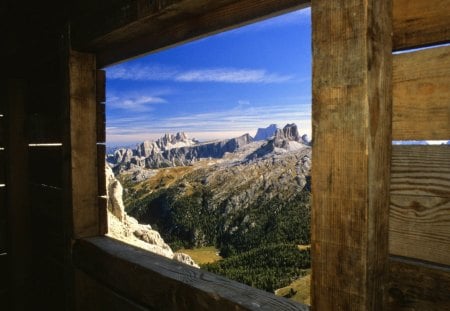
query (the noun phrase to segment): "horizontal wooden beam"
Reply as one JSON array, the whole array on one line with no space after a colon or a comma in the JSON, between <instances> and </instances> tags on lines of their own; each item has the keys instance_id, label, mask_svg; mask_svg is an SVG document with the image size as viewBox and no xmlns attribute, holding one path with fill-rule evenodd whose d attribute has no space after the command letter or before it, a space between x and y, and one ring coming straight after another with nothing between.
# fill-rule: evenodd
<instances>
[{"instance_id":1,"label":"horizontal wooden beam","mask_svg":"<svg viewBox=\"0 0 450 311\"><path fill-rule=\"evenodd\" d=\"M398 311L415 310L450 310L450 269L447 267L442 267L431 265L417 261L408 260L395 257L391 257L389 261L389 278L386 287L386 310Z\"/></svg>"},{"instance_id":2,"label":"horizontal wooden beam","mask_svg":"<svg viewBox=\"0 0 450 311\"><path fill-rule=\"evenodd\" d=\"M389 227L389 254L419 259L436 263L450 265L450 198L413 196L391 195Z\"/></svg>"},{"instance_id":3,"label":"horizontal wooden beam","mask_svg":"<svg viewBox=\"0 0 450 311\"><path fill-rule=\"evenodd\" d=\"M394 195L419 196L432 196L450 198L450 146L446 145L410 146L394 145L392 153L391 186L389 191Z\"/></svg>"},{"instance_id":4,"label":"horizontal wooden beam","mask_svg":"<svg viewBox=\"0 0 450 311\"><path fill-rule=\"evenodd\" d=\"M92 311L103 310L107 307L110 310L144 311L149 309L141 306L118 294L112 290L98 282L82 271L77 269L75 271L76 295L75 304L76 302L75 310L84 311Z\"/></svg>"},{"instance_id":5,"label":"horizontal wooden beam","mask_svg":"<svg viewBox=\"0 0 450 311\"><path fill-rule=\"evenodd\" d=\"M450 46L445 46L408 53L394 55L393 64L393 118L392 123L394 140L450 140Z\"/></svg>"},{"instance_id":6,"label":"horizontal wooden beam","mask_svg":"<svg viewBox=\"0 0 450 311\"><path fill-rule=\"evenodd\" d=\"M446 42L450 42L450 0L417 0L413 1L409 0L393 0L393 47L395 50L404 49L433 44Z\"/></svg>"},{"instance_id":7,"label":"horizontal wooden beam","mask_svg":"<svg viewBox=\"0 0 450 311\"><path fill-rule=\"evenodd\" d=\"M96 23L88 23L85 18L74 24L72 30L74 40L73 47L78 50L95 51L99 68L134 57L186 42L262 19L268 17L277 15L308 6L310 1L306 0L225 0L219 1L197 0L186 0L184 1L170 1L169 5L159 8L142 6L139 1L128 4L125 11L130 14L120 13L116 21L111 21L109 26L98 22L98 15L95 16ZM87 38L86 34L97 34L94 38ZM84 28L89 27L89 32Z\"/></svg>"},{"instance_id":8,"label":"horizontal wooden beam","mask_svg":"<svg viewBox=\"0 0 450 311\"><path fill-rule=\"evenodd\" d=\"M29 147L28 151L29 153L29 161L30 165L29 167L30 181L35 184L39 184L61 188L63 183L63 159L62 146L38 146L34 147Z\"/></svg>"},{"instance_id":9,"label":"horizontal wooden beam","mask_svg":"<svg viewBox=\"0 0 450 311\"><path fill-rule=\"evenodd\" d=\"M389 224L389 250L390 254L414 258L442 264L450 265L450 146L393 146L392 159L390 215Z\"/></svg>"},{"instance_id":10,"label":"horizontal wooden beam","mask_svg":"<svg viewBox=\"0 0 450 311\"><path fill-rule=\"evenodd\" d=\"M96 237L77 241L73 249L75 266L120 295L127 297L131 300L146 307L158 310L296 310L308 310L308 307L295 302L245 285L208 272L163 257L107 237Z\"/></svg>"}]
</instances>

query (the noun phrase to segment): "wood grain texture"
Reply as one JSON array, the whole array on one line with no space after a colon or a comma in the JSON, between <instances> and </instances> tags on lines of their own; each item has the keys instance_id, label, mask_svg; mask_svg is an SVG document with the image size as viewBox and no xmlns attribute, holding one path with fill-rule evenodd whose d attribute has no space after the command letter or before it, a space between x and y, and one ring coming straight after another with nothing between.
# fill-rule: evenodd
<instances>
[{"instance_id":1,"label":"wood grain texture","mask_svg":"<svg viewBox=\"0 0 450 311\"><path fill-rule=\"evenodd\" d=\"M392 195L391 196L389 228L389 250L390 254L419 259L442 264L450 265L450 198Z\"/></svg>"},{"instance_id":2,"label":"wood grain texture","mask_svg":"<svg viewBox=\"0 0 450 311\"><path fill-rule=\"evenodd\" d=\"M412 48L419 46L430 45L438 43L447 42L450 40L450 0L444 0L412 1L408 0L393 0L393 47L395 50Z\"/></svg>"},{"instance_id":3,"label":"wood grain texture","mask_svg":"<svg viewBox=\"0 0 450 311\"><path fill-rule=\"evenodd\" d=\"M390 254L419 259L437 263L450 265L450 146L393 146L392 158L391 193L389 228L389 250Z\"/></svg>"},{"instance_id":4,"label":"wood grain texture","mask_svg":"<svg viewBox=\"0 0 450 311\"><path fill-rule=\"evenodd\" d=\"M149 309L141 306L118 294L107 287L101 284L82 271L77 269L75 270L76 294L76 303L75 310L86 311L91 311L103 310L106 308L110 311L144 311Z\"/></svg>"},{"instance_id":5,"label":"wood grain texture","mask_svg":"<svg viewBox=\"0 0 450 311\"><path fill-rule=\"evenodd\" d=\"M28 152L29 153L30 165L29 173L31 182L37 184L43 184L49 186L57 187L61 188L63 183L63 175L62 171L63 159L62 146L38 146L36 147L29 147Z\"/></svg>"},{"instance_id":6,"label":"wood grain texture","mask_svg":"<svg viewBox=\"0 0 450 311\"><path fill-rule=\"evenodd\" d=\"M97 136L96 138L97 120L96 67L95 56L92 54L70 51L69 56L69 86L70 126L71 186L73 237L82 237L95 236L99 234L98 207L98 181L97 158Z\"/></svg>"},{"instance_id":7,"label":"wood grain texture","mask_svg":"<svg viewBox=\"0 0 450 311\"><path fill-rule=\"evenodd\" d=\"M446 145L422 146L402 146L398 145L393 147L392 156L392 164L390 192L394 195L423 196L435 196L439 197L450 198L450 146Z\"/></svg>"},{"instance_id":8,"label":"wood grain texture","mask_svg":"<svg viewBox=\"0 0 450 311\"><path fill-rule=\"evenodd\" d=\"M81 21L76 21L72 29L74 37L74 47L97 52L97 63L100 68L126 59L186 42L265 18L310 5L308 0L224 0L220 1L198 0L189 0L187 1L156 1L161 5L150 8L141 1L133 2L115 8L119 14L115 15L106 23L98 23L98 12L92 16L96 22L90 24L88 32L84 29L87 24L85 15Z\"/></svg>"},{"instance_id":9,"label":"wood grain texture","mask_svg":"<svg viewBox=\"0 0 450 311\"><path fill-rule=\"evenodd\" d=\"M450 46L445 46L408 53L394 55L393 68L393 140L450 140ZM416 3L421 1L410 1Z\"/></svg>"},{"instance_id":10,"label":"wood grain texture","mask_svg":"<svg viewBox=\"0 0 450 311\"><path fill-rule=\"evenodd\" d=\"M343 1L312 1L313 41L313 126L312 213L312 303L315 310L381 310L385 270L388 253L388 236L389 176L391 144L391 36L391 1Z\"/></svg>"},{"instance_id":11,"label":"wood grain texture","mask_svg":"<svg viewBox=\"0 0 450 311\"><path fill-rule=\"evenodd\" d=\"M309 310L306 306L297 303L250 287L213 274L206 271L200 270L131 246L107 237L97 237L77 241L74 247L74 259L76 267L82 270L92 277L119 294L127 297L131 300L144 306L160 310Z\"/></svg>"},{"instance_id":12,"label":"wood grain texture","mask_svg":"<svg viewBox=\"0 0 450 311\"><path fill-rule=\"evenodd\" d=\"M389 279L387 285L386 298L387 304L385 310L400 311L426 310L433 311L441 311L450 310L450 268L435 266L417 261L406 260L401 258L392 257L389 262Z\"/></svg>"}]
</instances>

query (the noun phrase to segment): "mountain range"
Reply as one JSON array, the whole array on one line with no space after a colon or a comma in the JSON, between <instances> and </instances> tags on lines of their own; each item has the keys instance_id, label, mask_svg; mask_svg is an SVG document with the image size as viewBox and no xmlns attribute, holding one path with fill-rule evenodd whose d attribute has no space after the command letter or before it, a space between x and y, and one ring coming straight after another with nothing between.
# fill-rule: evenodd
<instances>
[{"instance_id":1,"label":"mountain range","mask_svg":"<svg viewBox=\"0 0 450 311\"><path fill-rule=\"evenodd\" d=\"M155 141L145 141L139 144L134 148L119 148L107 156L107 162L114 168L115 172L131 169L136 167L153 169L158 168L191 165L197 161L204 159L212 158L217 159L222 158L227 154L233 153L245 146L257 141L262 142L268 142L268 144L263 144L262 149L252 154L252 157L259 157L273 151L277 148L287 149L298 148L309 143L306 135L300 136L296 124L288 124L282 129L273 124L266 128L258 129L257 134L254 139L248 134L229 139L206 142L200 142L194 139L190 139L184 132L180 132L175 135L167 134Z\"/></svg>"}]
</instances>

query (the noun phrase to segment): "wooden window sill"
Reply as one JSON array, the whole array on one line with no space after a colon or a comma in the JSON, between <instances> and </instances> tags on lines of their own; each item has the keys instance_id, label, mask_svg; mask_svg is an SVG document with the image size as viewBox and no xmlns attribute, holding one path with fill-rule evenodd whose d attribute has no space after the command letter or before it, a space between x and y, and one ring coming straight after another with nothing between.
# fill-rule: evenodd
<instances>
[{"instance_id":1,"label":"wooden window sill","mask_svg":"<svg viewBox=\"0 0 450 311\"><path fill-rule=\"evenodd\" d=\"M132 301L152 309L163 310L309 310L309 307L264 291L253 288L203 270L197 269L135 247L105 236L89 238L77 240L74 246L73 253L75 267L83 271L91 277L114 291Z\"/></svg>"}]
</instances>

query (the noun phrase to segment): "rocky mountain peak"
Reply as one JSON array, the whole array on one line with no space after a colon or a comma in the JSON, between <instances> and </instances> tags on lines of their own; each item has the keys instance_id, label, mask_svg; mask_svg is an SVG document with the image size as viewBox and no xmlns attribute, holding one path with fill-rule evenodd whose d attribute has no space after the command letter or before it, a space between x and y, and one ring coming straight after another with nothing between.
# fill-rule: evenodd
<instances>
[{"instance_id":1,"label":"rocky mountain peak","mask_svg":"<svg viewBox=\"0 0 450 311\"><path fill-rule=\"evenodd\" d=\"M264 128L258 128L257 132L254 138L255 141L264 140L266 140L274 136L278 128L279 127L275 124L270 124L268 127Z\"/></svg>"},{"instance_id":2,"label":"rocky mountain peak","mask_svg":"<svg viewBox=\"0 0 450 311\"><path fill-rule=\"evenodd\" d=\"M294 123L290 124L287 124L282 130L280 134L277 130L277 138L283 138L292 141L300 141L301 139L301 137L299 133L297 125ZM281 137L278 135L282 135Z\"/></svg>"}]
</instances>

